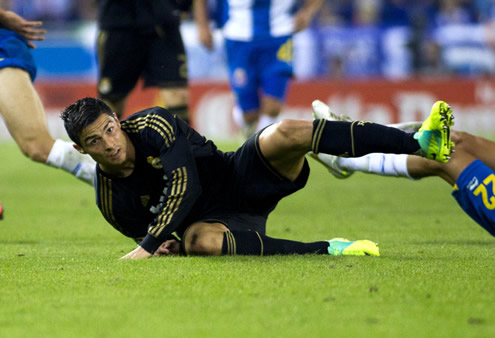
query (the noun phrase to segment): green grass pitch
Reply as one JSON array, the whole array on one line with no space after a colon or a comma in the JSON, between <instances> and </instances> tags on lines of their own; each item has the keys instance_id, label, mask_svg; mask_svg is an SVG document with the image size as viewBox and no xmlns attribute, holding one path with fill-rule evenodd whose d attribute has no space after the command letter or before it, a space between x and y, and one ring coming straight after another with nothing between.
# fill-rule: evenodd
<instances>
[{"instance_id":1,"label":"green grass pitch","mask_svg":"<svg viewBox=\"0 0 495 338\"><path fill-rule=\"evenodd\" d=\"M312 174L306 188L283 201L269 218L267 235L305 241L330 239L336 237L373 240L380 243L381 257L337 257L310 255L281 257L173 257L134 261L125 261L117 259L135 247L132 241L122 236L103 220L96 207L92 188L61 171L33 163L23 157L13 142L0 143L0 199L5 209L5 217L0 223L0 337L328 337L495 337L495 239L464 214L450 195L450 187L438 178L430 178L418 182L358 174L347 180L337 180L311 159Z\"/></svg>"}]
</instances>

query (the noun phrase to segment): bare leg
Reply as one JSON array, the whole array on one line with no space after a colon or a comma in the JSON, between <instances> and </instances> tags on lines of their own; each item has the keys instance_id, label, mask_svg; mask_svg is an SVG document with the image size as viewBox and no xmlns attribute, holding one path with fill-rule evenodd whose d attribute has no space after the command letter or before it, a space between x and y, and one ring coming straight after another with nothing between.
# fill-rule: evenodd
<instances>
[{"instance_id":1,"label":"bare leg","mask_svg":"<svg viewBox=\"0 0 495 338\"><path fill-rule=\"evenodd\" d=\"M429 160L416 156L409 156L407 164L409 174L414 178L420 178L430 176L439 176L453 186L461 172L471 163L476 159L480 159L492 169L495 165L495 160L489 155L495 153L495 142L463 132L452 132L452 140L456 143L455 150L450 161L444 164Z\"/></svg>"},{"instance_id":2,"label":"bare leg","mask_svg":"<svg viewBox=\"0 0 495 338\"><path fill-rule=\"evenodd\" d=\"M119 120L122 119L125 107L127 101L127 97L122 97L124 98L115 99L109 100L111 99L101 99L113 110L111 111L115 112Z\"/></svg>"},{"instance_id":3,"label":"bare leg","mask_svg":"<svg viewBox=\"0 0 495 338\"><path fill-rule=\"evenodd\" d=\"M454 131L452 134L452 139L456 144L455 148L457 152L461 151L462 152L470 154L477 159L479 159L489 167L490 169L495 170L495 156L492 155L495 153L495 142L489 140L482 137L473 135L465 132Z\"/></svg>"},{"instance_id":4,"label":"bare leg","mask_svg":"<svg viewBox=\"0 0 495 338\"><path fill-rule=\"evenodd\" d=\"M261 107L259 117L257 124L256 130L260 130L271 124L275 123L281 111L283 103L279 100L273 97L269 96L263 96L261 103Z\"/></svg>"},{"instance_id":5,"label":"bare leg","mask_svg":"<svg viewBox=\"0 0 495 338\"><path fill-rule=\"evenodd\" d=\"M176 115L184 121L189 124L191 123L189 113L189 93L187 87L175 87L173 88L161 88L160 91L161 96L164 102L164 107L168 109L172 114Z\"/></svg>"},{"instance_id":6,"label":"bare leg","mask_svg":"<svg viewBox=\"0 0 495 338\"><path fill-rule=\"evenodd\" d=\"M45 113L39 97L32 84L28 73L23 70L16 68L4 68L0 70L0 112L4 119L10 133L24 155L37 162L45 163L49 153L55 141L49 134L46 121Z\"/></svg>"},{"instance_id":7,"label":"bare leg","mask_svg":"<svg viewBox=\"0 0 495 338\"><path fill-rule=\"evenodd\" d=\"M9 131L23 153L32 160L41 163L65 170L73 175L92 185L95 168L95 163L89 156L80 154L73 148L71 143L60 140L55 141L48 132L44 108L27 72L17 68L2 68L0 72L0 110Z\"/></svg>"},{"instance_id":8,"label":"bare leg","mask_svg":"<svg viewBox=\"0 0 495 338\"><path fill-rule=\"evenodd\" d=\"M175 87L171 88L160 88L160 94L164 102L166 108L172 107L183 106L188 106L189 100L188 88L180 87Z\"/></svg>"},{"instance_id":9,"label":"bare leg","mask_svg":"<svg viewBox=\"0 0 495 338\"><path fill-rule=\"evenodd\" d=\"M185 232L183 238L185 252L189 255L197 255L220 256L222 253L222 248L224 233L229 230L222 223L213 223L197 222L188 227Z\"/></svg>"},{"instance_id":10,"label":"bare leg","mask_svg":"<svg viewBox=\"0 0 495 338\"><path fill-rule=\"evenodd\" d=\"M284 120L270 126L263 131L260 136L259 141L260 148L263 155L279 173L293 182L298 177L303 167L306 153L311 150L311 146L313 127L313 121L293 120Z\"/></svg>"}]
</instances>

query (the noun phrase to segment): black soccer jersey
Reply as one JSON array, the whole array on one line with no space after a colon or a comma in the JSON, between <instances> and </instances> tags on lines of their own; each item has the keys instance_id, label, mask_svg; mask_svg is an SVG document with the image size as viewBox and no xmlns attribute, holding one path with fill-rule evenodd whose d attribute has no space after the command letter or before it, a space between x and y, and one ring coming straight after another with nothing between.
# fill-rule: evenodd
<instances>
[{"instance_id":1,"label":"black soccer jersey","mask_svg":"<svg viewBox=\"0 0 495 338\"><path fill-rule=\"evenodd\" d=\"M108 222L125 235L137 240L144 237L140 245L147 251L152 252L175 231L183 231L185 226L189 225L207 211L209 203L197 203L204 189L211 191L222 177L223 153L217 150L215 145L196 132L181 120L173 116L166 109L155 107L136 113L120 123L122 129L129 137L136 150L135 166L131 176L120 178L107 174L97 167L96 188L97 205ZM209 193L210 198L215 196Z\"/></svg>"},{"instance_id":2,"label":"black soccer jersey","mask_svg":"<svg viewBox=\"0 0 495 338\"><path fill-rule=\"evenodd\" d=\"M212 142L207 140L181 120L171 115L166 109L155 107L136 113L120 123L122 129L129 137L136 150L135 164L132 174L124 178L114 177L97 168L96 186L97 204L104 216L114 227L125 235L141 241L140 245L151 254L174 232L181 236L187 227L197 221L211 221L223 223L231 230L252 230L264 234L268 215L282 198L302 188L306 183L309 173L309 167L306 161L300 176L293 182L279 175L262 154L259 144L259 134L254 135L234 152L222 153Z\"/></svg>"}]
</instances>

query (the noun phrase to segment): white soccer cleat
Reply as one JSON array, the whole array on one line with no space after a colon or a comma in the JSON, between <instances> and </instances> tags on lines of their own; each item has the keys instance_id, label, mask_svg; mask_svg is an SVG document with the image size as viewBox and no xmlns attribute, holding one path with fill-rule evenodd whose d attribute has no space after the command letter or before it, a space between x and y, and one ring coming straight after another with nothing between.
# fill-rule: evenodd
<instances>
[{"instance_id":1,"label":"white soccer cleat","mask_svg":"<svg viewBox=\"0 0 495 338\"><path fill-rule=\"evenodd\" d=\"M313 113L313 117L316 119L325 119L331 121L344 121L351 122L352 120L349 116L345 115L340 115L340 116L333 113L328 105L319 100L314 100L312 103Z\"/></svg>"},{"instance_id":2,"label":"white soccer cleat","mask_svg":"<svg viewBox=\"0 0 495 338\"><path fill-rule=\"evenodd\" d=\"M335 155L325 154L323 153L315 154L311 152L310 155L311 157L325 166L330 173L334 176L339 179L344 179L350 177L354 172L349 170L345 170L340 167L338 163L339 157Z\"/></svg>"}]
</instances>

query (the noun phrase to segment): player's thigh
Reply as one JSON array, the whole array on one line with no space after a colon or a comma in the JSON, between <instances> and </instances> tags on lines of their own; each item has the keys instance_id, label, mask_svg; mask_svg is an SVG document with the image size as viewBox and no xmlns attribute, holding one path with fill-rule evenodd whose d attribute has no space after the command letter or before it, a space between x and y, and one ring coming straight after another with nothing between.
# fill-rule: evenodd
<instances>
[{"instance_id":1,"label":"player's thigh","mask_svg":"<svg viewBox=\"0 0 495 338\"><path fill-rule=\"evenodd\" d=\"M98 93L101 98L113 101L125 98L135 85L143 70L147 53L147 39L146 35L139 34L130 30L103 30L98 32L97 47L99 69L98 78Z\"/></svg>"},{"instance_id":2,"label":"player's thigh","mask_svg":"<svg viewBox=\"0 0 495 338\"><path fill-rule=\"evenodd\" d=\"M22 149L32 143L40 147L49 147L53 142L47 128L45 113L39 97L32 84L29 74L22 69L9 67L0 69L0 110L8 129L12 136Z\"/></svg>"},{"instance_id":3,"label":"player's thigh","mask_svg":"<svg viewBox=\"0 0 495 338\"><path fill-rule=\"evenodd\" d=\"M469 133L454 131L452 137L452 138L456 145L454 149L456 153L466 153L470 154L475 158L482 160L485 164L493 170L495 170L495 142L479 136L473 135Z\"/></svg>"},{"instance_id":4,"label":"player's thigh","mask_svg":"<svg viewBox=\"0 0 495 338\"><path fill-rule=\"evenodd\" d=\"M291 180L295 179L302 168L305 161L305 154L311 150L311 146L313 127L312 121L300 120L283 120L270 126L263 130L260 136L259 141L260 150L263 155L274 168L285 177Z\"/></svg>"},{"instance_id":5,"label":"player's thigh","mask_svg":"<svg viewBox=\"0 0 495 338\"><path fill-rule=\"evenodd\" d=\"M309 172L309 168L303 156L299 157L300 164L290 176L280 168L276 167L266 158L261 150L260 143L260 134L257 133L246 141L236 152L231 155L232 167L226 180L229 187L228 191L230 195L222 198L227 200L225 203L236 210L241 210L246 213L250 213L266 217L273 209L281 199L291 194L305 186Z\"/></svg>"},{"instance_id":6,"label":"player's thigh","mask_svg":"<svg viewBox=\"0 0 495 338\"><path fill-rule=\"evenodd\" d=\"M172 27L165 30L160 30L160 34L151 34L149 40L149 54L147 55L145 67L143 74L144 82L144 87L158 87L163 89L168 88L187 88L188 80L187 58L179 27Z\"/></svg>"},{"instance_id":7,"label":"player's thigh","mask_svg":"<svg viewBox=\"0 0 495 338\"><path fill-rule=\"evenodd\" d=\"M229 78L229 82L232 90L235 94L237 103L243 112L257 112L260 107L259 90L260 83L256 65L256 50L253 44L249 42L226 40L225 44L228 64Z\"/></svg>"},{"instance_id":8,"label":"player's thigh","mask_svg":"<svg viewBox=\"0 0 495 338\"><path fill-rule=\"evenodd\" d=\"M196 222L188 227L185 231L183 237L183 241L184 251L189 255L221 255L221 252L224 232L228 230L224 224L220 223Z\"/></svg>"}]
</instances>

